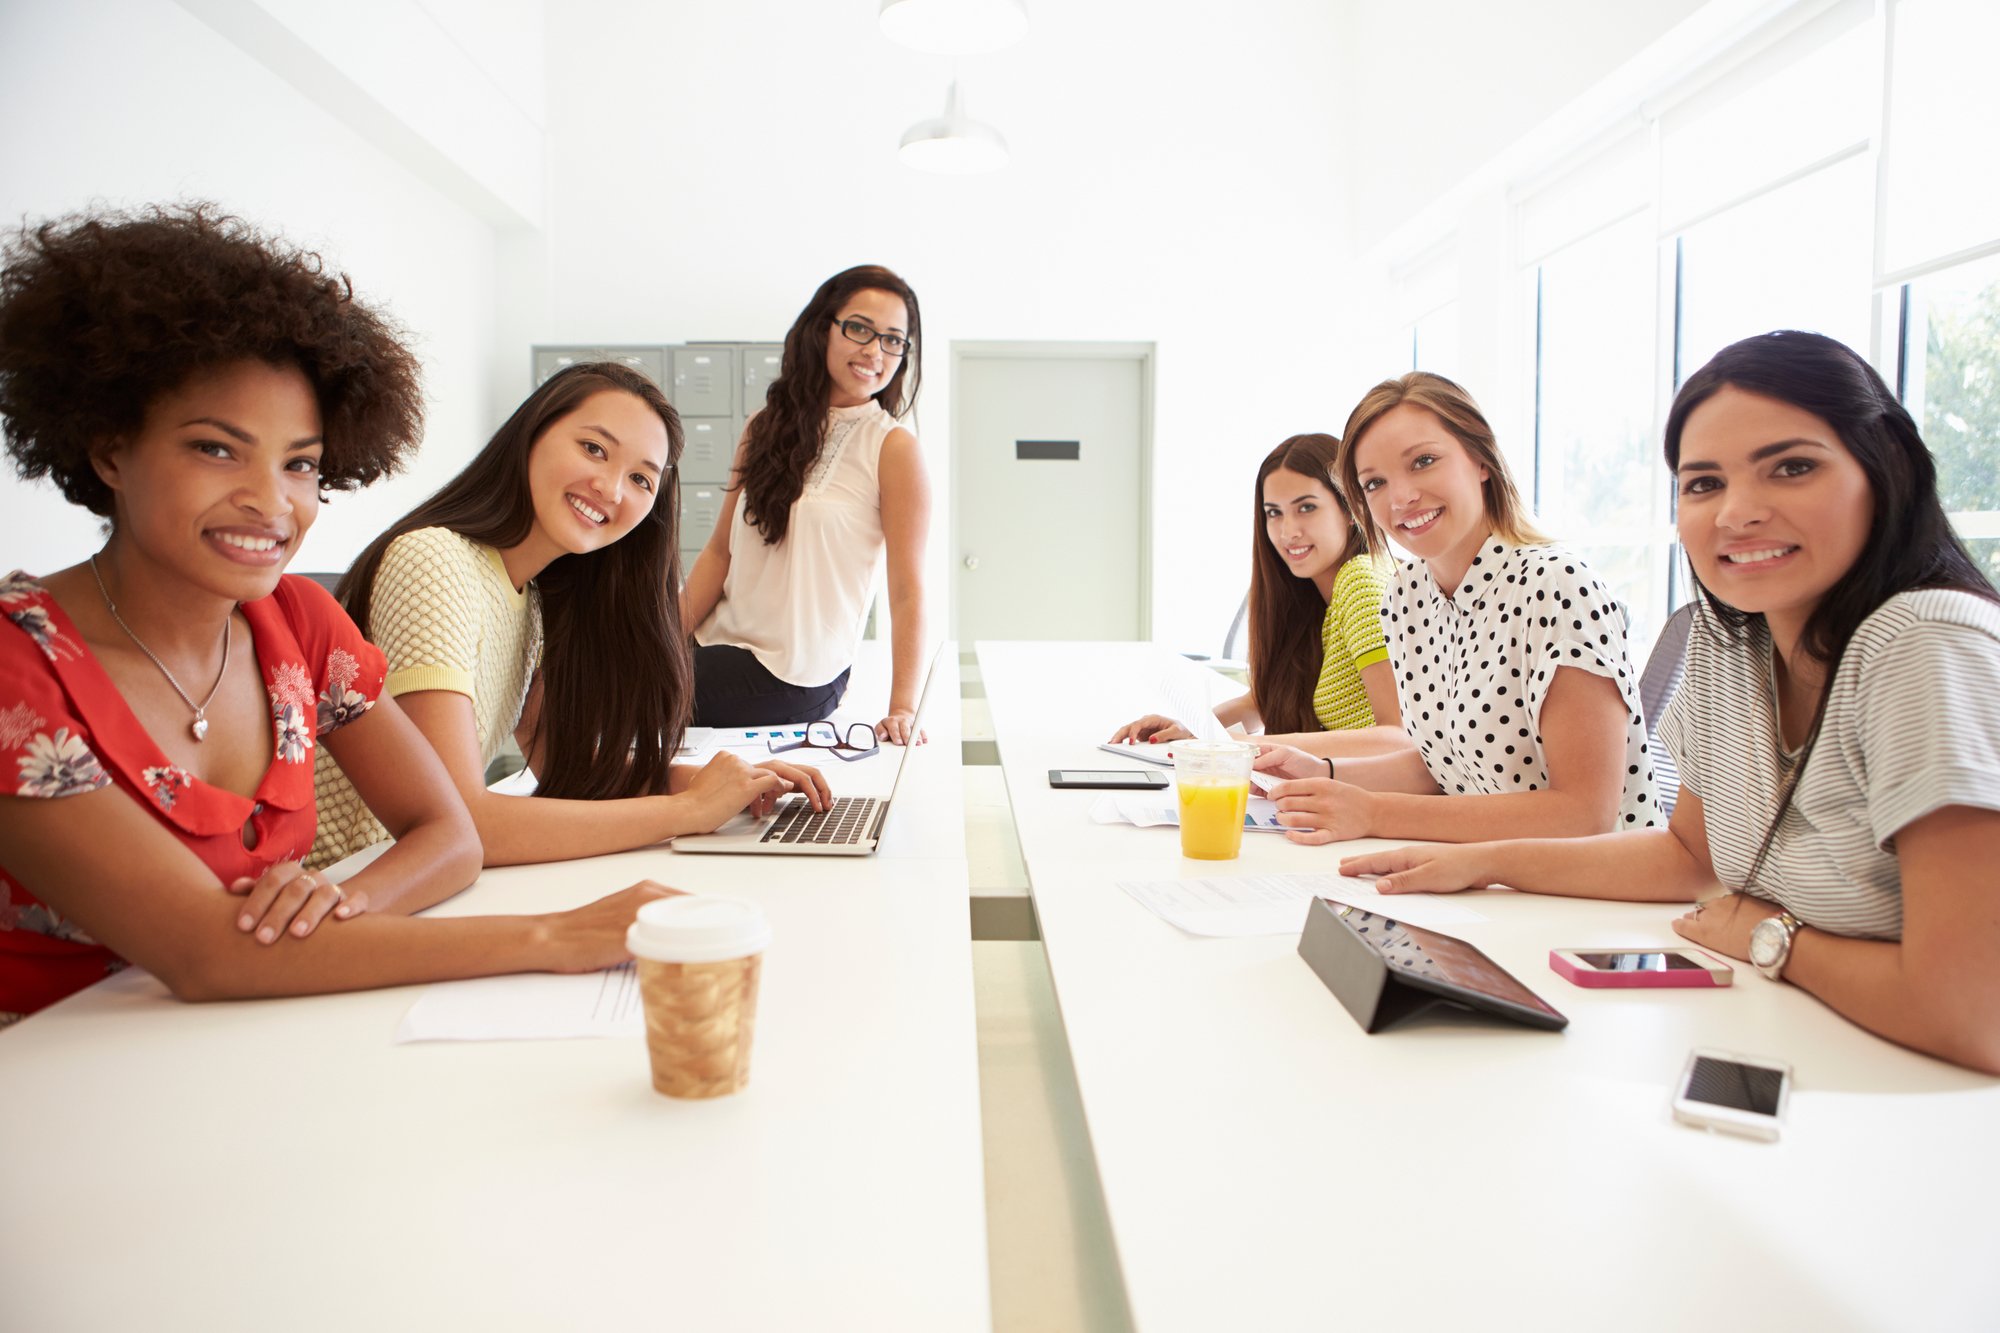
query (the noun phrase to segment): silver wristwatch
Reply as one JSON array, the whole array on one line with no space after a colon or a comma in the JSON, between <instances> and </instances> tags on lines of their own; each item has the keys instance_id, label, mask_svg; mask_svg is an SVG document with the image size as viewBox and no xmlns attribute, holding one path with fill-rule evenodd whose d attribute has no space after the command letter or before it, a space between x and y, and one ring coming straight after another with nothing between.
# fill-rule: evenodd
<instances>
[{"instance_id":1,"label":"silver wristwatch","mask_svg":"<svg viewBox=\"0 0 2000 1333\"><path fill-rule=\"evenodd\" d=\"M1776 915L1760 921L1754 926L1750 938L1749 955L1751 963L1761 975L1770 980L1780 980L1788 963L1796 936L1803 923L1788 911L1782 911Z\"/></svg>"}]
</instances>

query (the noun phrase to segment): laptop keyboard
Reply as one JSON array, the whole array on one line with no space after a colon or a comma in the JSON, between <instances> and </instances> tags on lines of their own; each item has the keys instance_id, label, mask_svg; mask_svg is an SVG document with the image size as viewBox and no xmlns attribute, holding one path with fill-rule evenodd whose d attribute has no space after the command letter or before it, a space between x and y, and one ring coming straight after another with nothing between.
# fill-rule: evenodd
<instances>
[{"instance_id":1,"label":"laptop keyboard","mask_svg":"<svg viewBox=\"0 0 2000 1333\"><path fill-rule=\"evenodd\" d=\"M805 796L793 795L781 802L774 822L759 841L773 843L847 845L860 842L867 833L871 816L879 804L879 799L870 797L835 797L827 811L814 812Z\"/></svg>"}]
</instances>

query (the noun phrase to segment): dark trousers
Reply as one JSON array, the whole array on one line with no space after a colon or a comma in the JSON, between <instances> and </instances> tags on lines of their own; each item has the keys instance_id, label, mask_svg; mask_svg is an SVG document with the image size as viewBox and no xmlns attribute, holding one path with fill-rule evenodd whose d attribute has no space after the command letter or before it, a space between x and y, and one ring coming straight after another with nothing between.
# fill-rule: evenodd
<instances>
[{"instance_id":1,"label":"dark trousers","mask_svg":"<svg viewBox=\"0 0 2000 1333\"><path fill-rule=\"evenodd\" d=\"M809 722L829 718L843 696L851 670L844 670L833 681L821 686L799 686L773 676L749 650L731 645L693 646L695 689L692 725L707 727L746 727Z\"/></svg>"}]
</instances>

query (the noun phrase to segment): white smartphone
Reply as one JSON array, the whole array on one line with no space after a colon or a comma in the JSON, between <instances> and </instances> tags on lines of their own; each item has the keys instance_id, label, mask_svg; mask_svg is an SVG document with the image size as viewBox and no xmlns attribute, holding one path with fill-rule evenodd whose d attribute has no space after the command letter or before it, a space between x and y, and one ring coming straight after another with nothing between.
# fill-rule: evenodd
<instances>
[{"instance_id":1,"label":"white smartphone","mask_svg":"<svg viewBox=\"0 0 2000 1333\"><path fill-rule=\"evenodd\" d=\"M1787 1110L1791 1077L1790 1066L1778 1061L1699 1047L1691 1052L1674 1093L1672 1109L1676 1121L1766 1141L1777 1141Z\"/></svg>"}]
</instances>

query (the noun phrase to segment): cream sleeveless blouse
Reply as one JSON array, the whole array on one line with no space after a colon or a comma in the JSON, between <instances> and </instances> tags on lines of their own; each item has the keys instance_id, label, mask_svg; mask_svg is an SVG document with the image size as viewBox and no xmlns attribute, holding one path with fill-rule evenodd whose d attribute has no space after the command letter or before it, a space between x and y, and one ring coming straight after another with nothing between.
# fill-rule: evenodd
<instances>
[{"instance_id":1,"label":"cream sleeveless blouse","mask_svg":"<svg viewBox=\"0 0 2000 1333\"><path fill-rule=\"evenodd\" d=\"M747 649L777 678L803 687L827 684L852 664L884 552L878 467L883 442L897 422L872 399L858 406L830 409L825 439L791 513L786 538L772 546L748 520L740 498L729 532L730 563L720 602L695 633L702 646L733 645Z\"/></svg>"}]
</instances>

